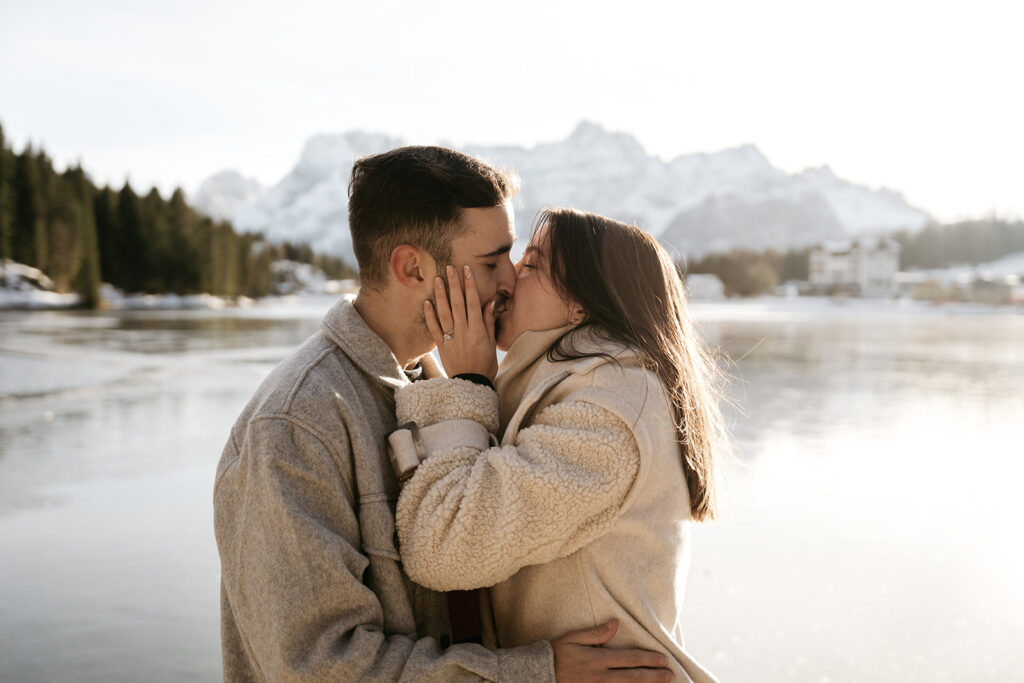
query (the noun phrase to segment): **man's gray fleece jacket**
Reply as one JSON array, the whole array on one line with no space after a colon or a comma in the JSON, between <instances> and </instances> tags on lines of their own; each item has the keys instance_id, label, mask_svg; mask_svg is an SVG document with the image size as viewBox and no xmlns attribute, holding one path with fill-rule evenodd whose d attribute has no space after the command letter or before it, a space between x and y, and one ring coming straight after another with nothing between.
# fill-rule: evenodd
<instances>
[{"instance_id":1,"label":"man's gray fleece jacket","mask_svg":"<svg viewBox=\"0 0 1024 683\"><path fill-rule=\"evenodd\" d=\"M214 497L215 529L221 560L221 614L224 678L228 681L429 681L470 680L555 681L550 643L542 641L516 648L492 651L475 644L448 645L450 634L445 596L412 583L402 568L395 538L395 507L400 489L386 454L386 435L395 428L394 391L410 382L385 343L366 325L349 300L341 300L324 318L322 329L285 360L263 382L235 424L217 469Z\"/></svg>"}]
</instances>

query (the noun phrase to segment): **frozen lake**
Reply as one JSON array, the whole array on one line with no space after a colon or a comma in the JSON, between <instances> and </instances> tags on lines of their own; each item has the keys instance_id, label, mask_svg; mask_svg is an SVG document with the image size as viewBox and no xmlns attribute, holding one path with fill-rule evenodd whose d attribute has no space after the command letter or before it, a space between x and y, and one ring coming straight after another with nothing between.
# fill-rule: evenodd
<instances>
[{"instance_id":1,"label":"frozen lake","mask_svg":"<svg viewBox=\"0 0 1024 683\"><path fill-rule=\"evenodd\" d=\"M730 419L738 457L722 521L697 527L685 622L689 650L725 681L1024 681L1024 546L1024 515L1018 502L1024 474L1024 315L1007 312L909 310L875 306L747 302L694 307L707 335L733 358ZM212 528L212 477L228 428L256 385L277 361L316 329L326 302L222 312L0 312L0 681L219 681L218 562Z\"/></svg>"}]
</instances>

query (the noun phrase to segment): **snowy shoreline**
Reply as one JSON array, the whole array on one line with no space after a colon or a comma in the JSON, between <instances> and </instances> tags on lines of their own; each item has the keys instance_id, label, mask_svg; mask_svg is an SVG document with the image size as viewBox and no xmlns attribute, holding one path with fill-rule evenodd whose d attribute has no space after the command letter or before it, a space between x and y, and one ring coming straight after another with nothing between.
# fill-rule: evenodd
<instances>
[{"instance_id":1,"label":"snowy shoreline","mask_svg":"<svg viewBox=\"0 0 1024 683\"><path fill-rule=\"evenodd\" d=\"M736 318L760 318L780 315L803 316L838 314L863 315L953 314L959 315L1024 314L1024 305L998 305L958 302L937 303L907 299L878 299L820 296L764 296L715 301L689 300L691 310L698 319ZM220 311L245 315L276 314L303 311L313 314L322 314L344 294L305 293L254 299L243 297L233 299L208 295L134 295L102 300L99 311ZM30 296L13 296L10 292L0 291L0 311L62 311L81 310L78 295L36 291Z\"/></svg>"},{"instance_id":2,"label":"snowy shoreline","mask_svg":"<svg viewBox=\"0 0 1024 683\"><path fill-rule=\"evenodd\" d=\"M827 314L831 313L876 314L941 313L948 314L991 314L1024 313L1024 303L1004 305L960 302L934 302L904 298L884 299L829 296L801 296L783 295L717 300L690 299L690 304L698 318L706 318L787 314ZM207 294L180 295L174 294L125 294L107 284L101 286L99 311L234 311L259 312L301 310L313 313L321 309L325 310L340 297L359 291L356 281L313 281L306 277L303 283L311 285L307 290L255 299L244 297L226 297ZM54 292L52 281L37 269L5 260L0 269L0 311L40 311L83 310L79 295ZM931 277L941 274L951 279L964 278L967 271L979 272L982 266L920 272ZM1022 262L1018 259L1005 259L1004 269L1016 269Z\"/></svg>"},{"instance_id":3,"label":"snowy shoreline","mask_svg":"<svg viewBox=\"0 0 1024 683\"><path fill-rule=\"evenodd\" d=\"M276 289L277 294L257 299L242 296L230 297L207 294L126 294L107 283L100 285L98 310L185 310L210 311L272 305L281 302L292 302L296 299L307 300L321 300L327 297L334 299L357 290L359 285L353 280L329 280L309 265L287 261L275 262ZM64 310L85 309L78 294L57 292L54 282L39 269L5 259L0 262L0 310Z\"/></svg>"},{"instance_id":4,"label":"snowy shoreline","mask_svg":"<svg viewBox=\"0 0 1024 683\"><path fill-rule=\"evenodd\" d=\"M697 320L784 317L799 318L826 315L879 316L926 315L989 315L1024 314L1024 305L999 305L961 302L945 302L937 303L906 298L896 299L879 299L825 296L765 296L742 299L733 299L713 302L703 301L690 301L690 308Z\"/></svg>"},{"instance_id":5,"label":"snowy shoreline","mask_svg":"<svg viewBox=\"0 0 1024 683\"><path fill-rule=\"evenodd\" d=\"M283 302L293 305L296 300L322 300L326 297L334 299L359 289L353 280L329 281L320 273L313 272L311 266L284 261L278 270L287 271L288 278L283 278L279 294L258 299L243 296L235 297L216 296L211 294L126 294L106 283L99 287L99 310L217 310L273 305ZM53 282L38 268L5 259L0 263L0 310L67 310L84 309L80 295L56 292Z\"/></svg>"}]
</instances>

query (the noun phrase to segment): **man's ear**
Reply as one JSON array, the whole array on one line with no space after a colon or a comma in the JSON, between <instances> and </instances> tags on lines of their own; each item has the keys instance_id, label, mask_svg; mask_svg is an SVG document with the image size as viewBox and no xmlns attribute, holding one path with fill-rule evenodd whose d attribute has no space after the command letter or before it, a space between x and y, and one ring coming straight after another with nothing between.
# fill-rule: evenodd
<instances>
[{"instance_id":1,"label":"man's ear","mask_svg":"<svg viewBox=\"0 0 1024 683\"><path fill-rule=\"evenodd\" d=\"M432 258L423 251L409 244L401 244L394 248L390 256L389 265L392 275L401 286L412 289L423 289L424 283L429 287L433 286L432 279L436 268Z\"/></svg>"}]
</instances>

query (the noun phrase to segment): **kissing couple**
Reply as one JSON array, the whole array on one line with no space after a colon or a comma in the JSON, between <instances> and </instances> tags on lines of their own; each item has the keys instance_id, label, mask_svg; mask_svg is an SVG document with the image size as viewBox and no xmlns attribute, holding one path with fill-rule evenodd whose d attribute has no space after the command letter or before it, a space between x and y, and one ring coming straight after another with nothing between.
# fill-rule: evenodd
<instances>
[{"instance_id":1,"label":"kissing couple","mask_svg":"<svg viewBox=\"0 0 1024 683\"><path fill-rule=\"evenodd\" d=\"M511 201L519 184L514 174L442 147L404 147L355 161L349 187L349 226L362 284L356 297L339 300L326 315L319 330L268 374L232 428L217 470L214 492L215 529L220 556L223 671L225 681L715 681L684 647L681 614L693 522L715 518L717 468L723 441L716 365L692 323L680 274L664 249L641 229L601 216L561 207L542 212L519 263L510 260L516 235Z\"/></svg>"}]
</instances>

